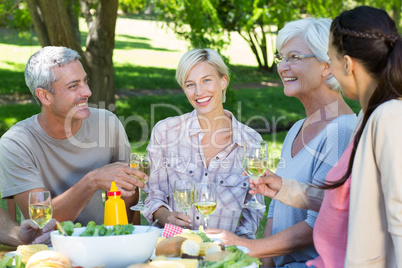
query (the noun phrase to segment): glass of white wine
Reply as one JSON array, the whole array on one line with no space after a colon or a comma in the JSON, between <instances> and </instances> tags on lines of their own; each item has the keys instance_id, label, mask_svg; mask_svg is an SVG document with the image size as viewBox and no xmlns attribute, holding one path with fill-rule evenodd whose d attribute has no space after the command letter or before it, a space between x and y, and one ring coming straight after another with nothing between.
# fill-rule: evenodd
<instances>
[{"instance_id":1,"label":"glass of white wine","mask_svg":"<svg viewBox=\"0 0 402 268\"><path fill-rule=\"evenodd\" d=\"M185 215L187 215L187 211L190 209L194 202L194 186L193 181L189 180L176 180L174 183L174 200L177 206L183 211Z\"/></svg>"},{"instance_id":2,"label":"glass of white wine","mask_svg":"<svg viewBox=\"0 0 402 268\"><path fill-rule=\"evenodd\" d=\"M217 200L216 187L215 183L209 182L207 183L198 183L195 185L194 200L195 207L199 213L203 216L205 224L205 229L208 228L208 223L209 217L215 210L217 206Z\"/></svg>"},{"instance_id":3,"label":"glass of white wine","mask_svg":"<svg viewBox=\"0 0 402 268\"><path fill-rule=\"evenodd\" d=\"M52 208L51 195L49 191L43 191L41 192L31 192L29 195L29 212L30 218L41 230L52 218L53 210Z\"/></svg>"},{"instance_id":4,"label":"glass of white wine","mask_svg":"<svg viewBox=\"0 0 402 268\"><path fill-rule=\"evenodd\" d=\"M266 142L264 141L251 140L253 141L247 141L244 143L243 154L243 158L242 162L244 170L249 177L254 180L260 177L264 172L268 165L268 146ZM266 206L258 201L255 193L251 199L252 200L242 206L246 208L259 209L265 209Z\"/></svg>"},{"instance_id":5,"label":"glass of white wine","mask_svg":"<svg viewBox=\"0 0 402 268\"><path fill-rule=\"evenodd\" d=\"M145 154L136 153L132 153L130 157L130 167L135 168L141 171L146 174L149 179L150 173L151 163L148 156ZM138 203L130 208L132 210L138 211L142 211L144 208L143 196L143 192L141 188L139 187L138 186L139 192L139 198ZM139 179L145 183L147 182L145 181L144 181L140 178L137 179Z\"/></svg>"}]
</instances>

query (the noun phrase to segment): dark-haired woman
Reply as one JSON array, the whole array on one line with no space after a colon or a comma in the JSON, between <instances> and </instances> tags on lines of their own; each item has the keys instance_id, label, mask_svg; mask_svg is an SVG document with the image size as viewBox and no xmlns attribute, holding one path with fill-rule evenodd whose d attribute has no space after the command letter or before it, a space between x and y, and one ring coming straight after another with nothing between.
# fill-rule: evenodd
<instances>
[{"instance_id":1,"label":"dark-haired woman","mask_svg":"<svg viewBox=\"0 0 402 268\"><path fill-rule=\"evenodd\" d=\"M329 46L329 55L331 59L331 71L340 83L346 97L359 100L362 108L361 124L353 140L340 159L337 165L328 173L325 185L316 188L290 180L283 179L268 171L258 180L251 182L251 187L258 186L256 192L269 196L286 204L302 208L314 208L319 210L313 236L316 248L320 256L314 260L306 262L307 266L324 267L402 267L402 79L402 41L394 22L384 10L363 6L342 13L332 22ZM322 188L326 190L322 204L320 198L323 194Z\"/></svg>"}]
</instances>

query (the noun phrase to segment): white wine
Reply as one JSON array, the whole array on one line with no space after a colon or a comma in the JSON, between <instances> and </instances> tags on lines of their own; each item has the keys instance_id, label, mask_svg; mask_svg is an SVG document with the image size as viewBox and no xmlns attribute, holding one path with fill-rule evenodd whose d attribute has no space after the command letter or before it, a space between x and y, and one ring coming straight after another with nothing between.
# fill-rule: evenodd
<instances>
[{"instance_id":1,"label":"white wine","mask_svg":"<svg viewBox=\"0 0 402 268\"><path fill-rule=\"evenodd\" d=\"M215 210L217 206L217 203L215 202L198 202L194 204L198 212L204 215L208 215L213 213Z\"/></svg>"},{"instance_id":2,"label":"white wine","mask_svg":"<svg viewBox=\"0 0 402 268\"><path fill-rule=\"evenodd\" d=\"M140 162L142 161L134 159L130 161L130 167L133 168L137 169L141 171L146 174L147 174L148 178L150 175L150 165L148 161L144 163L143 165L144 161ZM132 175L130 175L137 178L143 182L145 183L147 181L145 181L139 177Z\"/></svg>"},{"instance_id":3,"label":"white wine","mask_svg":"<svg viewBox=\"0 0 402 268\"><path fill-rule=\"evenodd\" d=\"M145 173L149 178L150 175L150 162L146 160L142 160L140 166L140 170Z\"/></svg>"},{"instance_id":4,"label":"white wine","mask_svg":"<svg viewBox=\"0 0 402 268\"><path fill-rule=\"evenodd\" d=\"M130 163L130 167L132 168L136 168L136 170L139 166L140 162L139 160L131 160Z\"/></svg>"},{"instance_id":5,"label":"white wine","mask_svg":"<svg viewBox=\"0 0 402 268\"><path fill-rule=\"evenodd\" d=\"M191 206L193 205L194 199L194 190L192 189L179 189L174 191L174 200L177 205L182 211L186 213Z\"/></svg>"},{"instance_id":6,"label":"white wine","mask_svg":"<svg viewBox=\"0 0 402 268\"><path fill-rule=\"evenodd\" d=\"M40 228L42 228L51 220L52 216L52 206L46 205L31 204L30 206L29 204L29 212L31 220Z\"/></svg>"},{"instance_id":7,"label":"white wine","mask_svg":"<svg viewBox=\"0 0 402 268\"><path fill-rule=\"evenodd\" d=\"M268 165L268 163L267 159L258 158L250 157L243 157L243 168L244 170L251 179L256 179L260 177L264 172Z\"/></svg>"}]
</instances>

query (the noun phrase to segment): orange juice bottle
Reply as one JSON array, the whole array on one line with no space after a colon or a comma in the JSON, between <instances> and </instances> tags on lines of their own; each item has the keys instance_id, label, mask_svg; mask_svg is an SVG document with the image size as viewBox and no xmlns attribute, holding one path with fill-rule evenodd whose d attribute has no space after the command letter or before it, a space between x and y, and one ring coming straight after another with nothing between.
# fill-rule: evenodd
<instances>
[{"instance_id":1,"label":"orange juice bottle","mask_svg":"<svg viewBox=\"0 0 402 268\"><path fill-rule=\"evenodd\" d=\"M109 192L107 192L108 199L105 203L104 219L104 223L106 226L119 224L121 225L128 224L128 220L127 215L126 208L124 200L121 199L121 191L118 191L117 187L115 182L113 181Z\"/></svg>"}]
</instances>

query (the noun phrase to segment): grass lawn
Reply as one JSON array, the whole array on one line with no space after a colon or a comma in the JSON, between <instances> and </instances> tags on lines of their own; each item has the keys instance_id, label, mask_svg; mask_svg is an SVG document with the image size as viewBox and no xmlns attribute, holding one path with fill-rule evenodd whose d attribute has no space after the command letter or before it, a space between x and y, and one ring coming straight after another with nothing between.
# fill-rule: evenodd
<instances>
[{"instance_id":1,"label":"grass lawn","mask_svg":"<svg viewBox=\"0 0 402 268\"><path fill-rule=\"evenodd\" d=\"M237 119L262 133L264 140L268 141L272 158L270 168L274 170L279 160L280 152L287 129L295 122L304 117L304 108L297 99L284 96L282 88L269 86L253 87L247 85L264 82L279 81L277 73L269 74L257 70L255 58L248 46L240 36L233 34L231 45L221 53L230 59L231 81L231 86L242 89L228 91L228 100L224 107L233 112ZM181 57L188 49L186 42L177 39L173 32L166 28L161 28L161 23L124 16L117 19L115 50L114 49L115 88L133 91L141 89L180 89L174 78L176 67ZM171 95L143 96L118 99L116 103L116 114L123 123L133 149L139 152L144 152L149 140L150 132L157 122L169 116L176 116L191 111L192 108L183 94L169 94ZM24 79L24 69L29 56L40 48L37 39L34 35L20 38L17 32L4 31L0 30L0 48L2 52L0 58L0 77L3 81L0 85L0 94L11 96L15 95L20 98L29 95ZM0 136L17 122L39 112L39 107L35 104L12 104L0 105ZM261 237L264 231L266 220L265 216L256 237ZM348 101L356 112L359 108L356 102ZM82 37L83 43L88 30L82 27ZM5 201L1 200L0 206L4 206ZM266 201L267 207L270 201L268 197Z\"/></svg>"}]
</instances>

